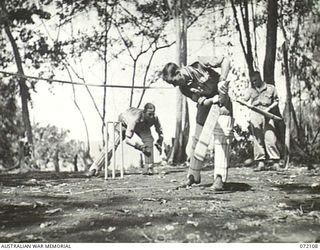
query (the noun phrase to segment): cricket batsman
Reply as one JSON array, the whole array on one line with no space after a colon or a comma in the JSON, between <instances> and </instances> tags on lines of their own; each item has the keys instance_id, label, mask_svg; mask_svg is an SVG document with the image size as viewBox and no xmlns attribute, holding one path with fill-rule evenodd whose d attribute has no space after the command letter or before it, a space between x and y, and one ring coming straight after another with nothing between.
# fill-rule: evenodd
<instances>
[{"instance_id":1,"label":"cricket batsman","mask_svg":"<svg viewBox=\"0 0 320 250\"><path fill-rule=\"evenodd\" d=\"M163 69L162 74L163 80L174 86L178 86L182 94L188 97L197 103L196 127L193 139L192 148L190 156L190 165L187 176L186 187L194 185L201 182L200 170L204 164L204 158L210 139L213 133L214 139L215 160L214 165L214 179L212 187L215 190L223 190L227 177L230 154L230 145L232 137L233 120L232 115L232 103L228 95L228 82L225 81L230 69L230 62L228 58L224 57L199 57L197 61L188 66L180 67L174 63L167 63ZM221 67L221 74L217 73L213 68Z\"/></svg>"}]
</instances>

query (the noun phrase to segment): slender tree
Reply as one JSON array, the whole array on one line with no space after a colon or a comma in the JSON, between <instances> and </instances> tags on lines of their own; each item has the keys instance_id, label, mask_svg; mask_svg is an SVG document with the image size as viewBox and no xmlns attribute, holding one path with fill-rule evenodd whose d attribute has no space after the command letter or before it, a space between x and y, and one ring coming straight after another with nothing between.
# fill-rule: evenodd
<instances>
[{"instance_id":1,"label":"slender tree","mask_svg":"<svg viewBox=\"0 0 320 250\"><path fill-rule=\"evenodd\" d=\"M28 103L30 99L30 95L28 86L26 84L26 80L24 77L20 77L16 80L18 81L20 96L21 98L22 114L24 126L24 130L27 137L28 142L32 147L33 143L32 129L30 121ZM22 60L19 49L10 27L11 23L7 9L5 1L1 1L0 5L1 9L2 23L1 23L4 27L5 32L10 42L14 56L17 68L18 74L24 75L24 70Z\"/></svg>"},{"instance_id":2,"label":"slender tree","mask_svg":"<svg viewBox=\"0 0 320 250\"><path fill-rule=\"evenodd\" d=\"M277 0L268 0L267 7L268 16L267 19L267 28L265 54L265 58L263 68L264 77L264 81L270 84L274 84L275 61L276 57L277 45L277 30L278 14L278 10L277 8L278 4Z\"/></svg>"},{"instance_id":3,"label":"slender tree","mask_svg":"<svg viewBox=\"0 0 320 250\"><path fill-rule=\"evenodd\" d=\"M289 166L290 161L291 145L291 134L290 136L292 124L291 126L291 120L292 108L291 110L292 104L291 106L292 100L291 90L290 75L288 61L288 41L285 41L282 46L283 58L284 70L286 82L285 84L286 86L286 97L284 113L284 117L286 126L285 131L285 165L287 169Z\"/></svg>"},{"instance_id":4,"label":"slender tree","mask_svg":"<svg viewBox=\"0 0 320 250\"><path fill-rule=\"evenodd\" d=\"M239 7L242 20L242 26L241 24L238 17L237 6L235 1L231 0L231 4L233 12L234 19L236 23L236 28L239 34L240 45L241 45L246 61L248 67L249 73L253 71L254 71L254 57L252 51L252 46L250 28L250 24L249 19L250 21L248 2L247 0L241 0L237 3L239 3ZM244 36L241 28L243 25L244 34Z\"/></svg>"},{"instance_id":5,"label":"slender tree","mask_svg":"<svg viewBox=\"0 0 320 250\"><path fill-rule=\"evenodd\" d=\"M319 20L320 12L320 3L300 1L295 2L282 0L280 3L280 14L279 23L285 42L282 47L283 63L286 81L287 96L285 106L284 116L286 124L286 131L287 165L288 167L290 157L293 158L302 157L306 162L314 160L319 158L317 149L319 144L314 138L318 129L319 117L319 106L318 99L320 94L319 81L319 62L313 59L312 54L318 50L320 45L316 38L319 33L319 25L315 22ZM306 135L310 132L310 136Z\"/></svg>"},{"instance_id":6,"label":"slender tree","mask_svg":"<svg viewBox=\"0 0 320 250\"><path fill-rule=\"evenodd\" d=\"M189 122L188 105L186 97L177 89L177 98L176 115L177 113L175 138L172 151L170 157L170 161L173 163L182 163L187 160L187 155L185 151L189 136ZM168 2L172 14L174 19L175 28L176 36L176 54L177 58L176 60L178 65L182 66L187 64L187 33L186 10L186 3L184 0L180 0L175 2Z\"/></svg>"}]
</instances>

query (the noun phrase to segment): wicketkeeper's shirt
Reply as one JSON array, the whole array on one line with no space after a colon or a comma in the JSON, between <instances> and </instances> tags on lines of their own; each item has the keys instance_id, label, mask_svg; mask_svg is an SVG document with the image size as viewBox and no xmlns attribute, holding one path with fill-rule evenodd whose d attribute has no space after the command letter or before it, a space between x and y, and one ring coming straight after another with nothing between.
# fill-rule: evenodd
<instances>
[{"instance_id":1,"label":"wicketkeeper's shirt","mask_svg":"<svg viewBox=\"0 0 320 250\"><path fill-rule=\"evenodd\" d=\"M140 132L150 129L154 124L156 132L160 135L164 134L162 133L162 127L159 120L157 116L155 115L153 119L150 121L145 120L143 114L143 110L132 107L119 115L119 121L120 121L125 124L126 128L126 136L130 139L133 135L133 133L138 133L136 134L142 133Z\"/></svg>"}]
</instances>

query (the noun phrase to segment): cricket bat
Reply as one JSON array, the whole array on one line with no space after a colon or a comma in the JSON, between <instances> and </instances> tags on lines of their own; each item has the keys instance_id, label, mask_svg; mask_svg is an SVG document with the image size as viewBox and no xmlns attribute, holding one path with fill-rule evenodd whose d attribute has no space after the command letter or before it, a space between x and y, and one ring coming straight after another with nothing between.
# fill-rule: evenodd
<instances>
[{"instance_id":1,"label":"cricket bat","mask_svg":"<svg viewBox=\"0 0 320 250\"><path fill-rule=\"evenodd\" d=\"M242 105L243 105L256 112L263 115L268 118L280 121L282 120L282 118L273 114L269 112L258 108L245 102L240 100L235 100Z\"/></svg>"},{"instance_id":2,"label":"cricket bat","mask_svg":"<svg viewBox=\"0 0 320 250\"><path fill-rule=\"evenodd\" d=\"M209 144L213 135L213 131L216 125L217 121L219 117L219 113L220 109L218 105L212 105L209 112L204 125L197 144L194 152L194 156L197 160L202 161L204 161Z\"/></svg>"}]
</instances>

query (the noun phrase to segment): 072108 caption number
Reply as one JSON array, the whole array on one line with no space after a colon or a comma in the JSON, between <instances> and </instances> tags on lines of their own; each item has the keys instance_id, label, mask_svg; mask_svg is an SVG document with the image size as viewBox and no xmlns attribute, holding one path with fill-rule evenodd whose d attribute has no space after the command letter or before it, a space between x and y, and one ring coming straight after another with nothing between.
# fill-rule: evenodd
<instances>
[{"instance_id":1,"label":"072108 caption number","mask_svg":"<svg viewBox=\"0 0 320 250\"><path fill-rule=\"evenodd\" d=\"M300 246L301 249L317 249L318 248L318 244L316 243L301 243Z\"/></svg>"}]
</instances>

